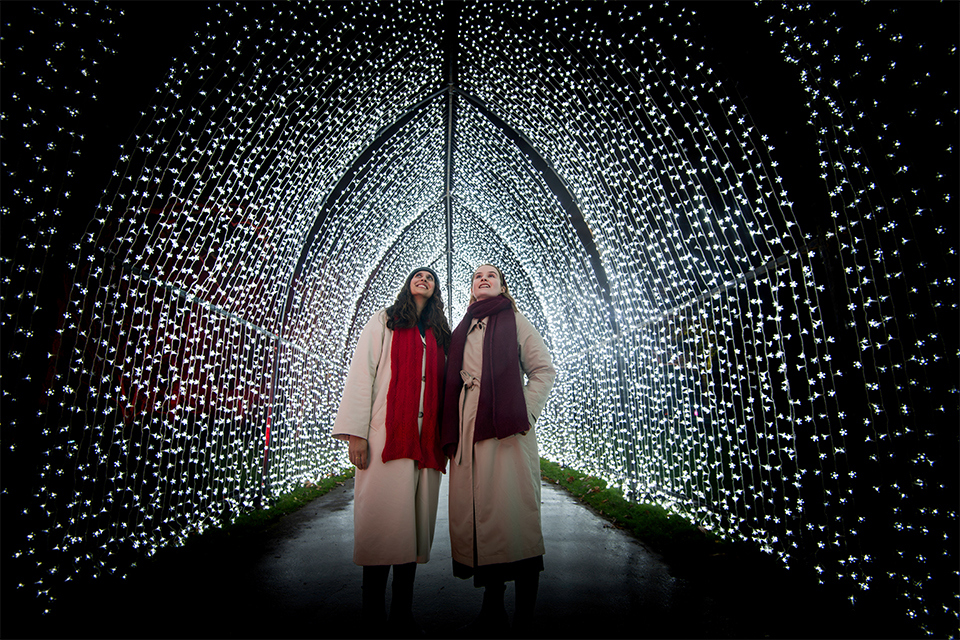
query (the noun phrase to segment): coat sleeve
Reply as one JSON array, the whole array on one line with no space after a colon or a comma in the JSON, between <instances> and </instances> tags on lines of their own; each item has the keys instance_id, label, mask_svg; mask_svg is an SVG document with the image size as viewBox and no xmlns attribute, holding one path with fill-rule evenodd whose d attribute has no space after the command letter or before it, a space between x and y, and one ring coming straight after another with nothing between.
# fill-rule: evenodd
<instances>
[{"instance_id":1,"label":"coat sleeve","mask_svg":"<svg viewBox=\"0 0 960 640\"><path fill-rule=\"evenodd\" d=\"M517 313L516 318L521 369L528 379L524 392L530 425L535 423L544 407L557 375L551 356L540 334L532 324L521 314Z\"/></svg>"},{"instance_id":2,"label":"coat sleeve","mask_svg":"<svg viewBox=\"0 0 960 640\"><path fill-rule=\"evenodd\" d=\"M342 440L348 440L351 435L367 438L371 420L377 369L380 362L386 328L385 323L385 315L381 310L369 320L362 331L351 363L333 430L333 436Z\"/></svg>"}]
</instances>

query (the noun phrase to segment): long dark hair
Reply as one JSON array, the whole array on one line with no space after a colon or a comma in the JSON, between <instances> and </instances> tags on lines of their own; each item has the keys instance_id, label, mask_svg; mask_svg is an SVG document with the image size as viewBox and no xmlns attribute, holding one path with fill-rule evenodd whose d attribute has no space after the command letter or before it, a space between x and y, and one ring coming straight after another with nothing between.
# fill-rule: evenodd
<instances>
[{"instance_id":1,"label":"long dark hair","mask_svg":"<svg viewBox=\"0 0 960 640\"><path fill-rule=\"evenodd\" d=\"M449 324L445 315L439 280L435 277L435 289L433 295L428 299L420 316L426 328L432 329L438 344L446 352L449 346L451 335ZM387 319L386 327L390 329L415 327L418 323L417 307L413 296L410 292L410 284L414 276L422 270L418 270L411 273L406 280L395 301L386 311Z\"/></svg>"}]
</instances>

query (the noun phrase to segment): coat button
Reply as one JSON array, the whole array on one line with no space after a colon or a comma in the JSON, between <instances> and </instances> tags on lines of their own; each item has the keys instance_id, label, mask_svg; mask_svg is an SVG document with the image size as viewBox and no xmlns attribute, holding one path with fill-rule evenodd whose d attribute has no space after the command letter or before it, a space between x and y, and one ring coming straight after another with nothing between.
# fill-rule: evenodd
<instances>
[{"instance_id":1,"label":"coat button","mask_svg":"<svg viewBox=\"0 0 960 640\"><path fill-rule=\"evenodd\" d=\"M423 376L422 377L422 381L425 381L426 379L425 375Z\"/></svg>"},{"instance_id":2,"label":"coat button","mask_svg":"<svg viewBox=\"0 0 960 640\"><path fill-rule=\"evenodd\" d=\"M419 416L418 417L422 418L424 414L422 413L424 412L419 412Z\"/></svg>"}]
</instances>

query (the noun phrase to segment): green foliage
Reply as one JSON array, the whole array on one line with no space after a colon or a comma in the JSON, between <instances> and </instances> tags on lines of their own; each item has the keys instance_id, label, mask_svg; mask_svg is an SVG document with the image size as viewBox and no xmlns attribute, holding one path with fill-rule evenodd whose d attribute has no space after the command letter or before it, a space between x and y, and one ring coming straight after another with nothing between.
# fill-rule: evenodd
<instances>
[{"instance_id":1,"label":"green foliage","mask_svg":"<svg viewBox=\"0 0 960 640\"><path fill-rule=\"evenodd\" d=\"M565 489L616 527L626 531L666 556L687 561L697 557L703 557L727 552L730 545L685 519L668 511L657 505L630 502L619 489L608 488L605 481L541 458L541 474L544 479Z\"/></svg>"},{"instance_id":2,"label":"green foliage","mask_svg":"<svg viewBox=\"0 0 960 640\"><path fill-rule=\"evenodd\" d=\"M257 529L269 526L275 523L282 517L298 510L311 501L327 493L337 486L342 485L344 481L354 476L355 469L352 467L338 476L332 476L322 479L317 483L309 482L277 498L275 503L268 509L259 509L242 514L232 523L219 530L228 533L251 529Z\"/></svg>"}]
</instances>

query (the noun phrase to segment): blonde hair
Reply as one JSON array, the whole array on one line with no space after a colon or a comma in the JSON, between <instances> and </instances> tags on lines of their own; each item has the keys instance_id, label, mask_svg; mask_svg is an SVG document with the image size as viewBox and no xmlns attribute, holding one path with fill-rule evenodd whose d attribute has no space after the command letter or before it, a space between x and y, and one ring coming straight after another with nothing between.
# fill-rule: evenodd
<instances>
[{"instance_id":1,"label":"blonde hair","mask_svg":"<svg viewBox=\"0 0 960 640\"><path fill-rule=\"evenodd\" d=\"M502 272L500 268L490 263L483 263L477 267L476 267L471 275L471 292L469 302L470 305L477 301L472 291L472 285L473 277L479 268L486 265L492 266L497 271L504 291L500 295L510 300L514 311L519 312L516 301L509 292L509 288Z\"/></svg>"}]
</instances>

